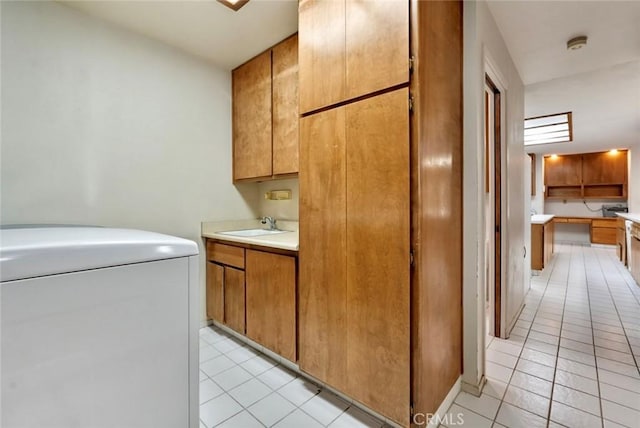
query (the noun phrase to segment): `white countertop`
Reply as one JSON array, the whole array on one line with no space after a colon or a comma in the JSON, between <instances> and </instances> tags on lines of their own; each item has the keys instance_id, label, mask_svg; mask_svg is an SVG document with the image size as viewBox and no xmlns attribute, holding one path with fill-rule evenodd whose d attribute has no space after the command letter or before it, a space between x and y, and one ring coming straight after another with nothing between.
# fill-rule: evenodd
<instances>
[{"instance_id":1,"label":"white countertop","mask_svg":"<svg viewBox=\"0 0 640 428\"><path fill-rule=\"evenodd\" d=\"M551 220L555 217L555 215L547 214L536 214L531 216L531 224L544 224Z\"/></svg>"},{"instance_id":2,"label":"white countertop","mask_svg":"<svg viewBox=\"0 0 640 428\"><path fill-rule=\"evenodd\" d=\"M640 214L632 213L615 213L619 216L628 220L635 221L633 222L640 223Z\"/></svg>"},{"instance_id":3,"label":"white countertop","mask_svg":"<svg viewBox=\"0 0 640 428\"><path fill-rule=\"evenodd\" d=\"M266 235L247 237L234 236L218 233L226 231L248 229L267 228L257 219L249 220L238 220L211 222L203 222L201 231L203 237L233 242L263 246L294 251L298 251L299 247L299 243L298 222L292 221L278 220L276 226L280 229L290 231L278 234Z\"/></svg>"}]
</instances>

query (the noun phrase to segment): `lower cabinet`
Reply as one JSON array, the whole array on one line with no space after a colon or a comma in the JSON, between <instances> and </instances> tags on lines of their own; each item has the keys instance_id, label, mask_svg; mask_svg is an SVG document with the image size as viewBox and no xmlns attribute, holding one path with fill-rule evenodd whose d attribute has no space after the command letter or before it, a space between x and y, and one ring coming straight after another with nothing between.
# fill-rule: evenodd
<instances>
[{"instance_id":1,"label":"lower cabinet","mask_svg":"<svg viewBox=\"0 0 640 428\"><path fill-rule=\"evenodd\" d=\"M296 256L279 254L208 241L207 246L206 309L208 318L223 324L259 343L274 352L294 362L297 360L297 327L296 304L297 274L297 260Z\"/></svg>"},{"instance_id":2,"label":"lower cabinet","mask_svg":"<svg viewBox=\"0 0 640 428\"><path fill-rule=\"evenodd\" d=\"M593 219L591 223L591 243L600 244L615 245L617 240L617 219L613 218L601 218L599 219Z\"/></svg>"},{"instance_id":3,"label":"lower cabinet","mask_svg":"<svg viewBox=\"0 0 640 428\"><path fill-rule=\"evenodd\" d=\"M252 250L246 250L246 333L249 338L261 344L291 361L296 361L296 262L294 257L287 256Z\"/></svg>"},{"instance_id":4,"label":"lower cabinet","mask_svg":"<svg viewBox=\"0 0 640 428\"><path fill-rule=\"evenodd\" d=\"M620 261L626 266L628 262L626 243L626 231L625 218L619 217L616 223L617 227L616 232L616 249L617 255Z\"/></svg>"},{"instance_id":5,"label":"lower cabinet","mask_svg":"<svg viewBox=\"0 0 640 428\"><path fill-rule=\"evenodd\" d=\"M640 285L640 223L633 223L631 231L631 242L629 251L630 255L631 266L631 273L637 284Z\"/></svg>"},{"instance_id":6,"label":"lower cabinet","mask_svg":"<svg viewBox=\"0 0 640 428\"><path fill-rule=\"evenodd\" d=\"M531 224L531 268L534 270L542 270L548 263L552 256L554 249L554 221L552 220L544 224Z\"/></svg>"},{"instance_id":7,"label":"lower cabinet","mask_svg":"<svg viewBox=\"0 0 640 428\"><path fill-rule=\"evenodd\" d=\"M207 261L206 298L207 317L224 324L236 331L243 334L245 333L245 274L242 270L228 266L221 265L213 261Z\"/></svg>"}]
</instances>

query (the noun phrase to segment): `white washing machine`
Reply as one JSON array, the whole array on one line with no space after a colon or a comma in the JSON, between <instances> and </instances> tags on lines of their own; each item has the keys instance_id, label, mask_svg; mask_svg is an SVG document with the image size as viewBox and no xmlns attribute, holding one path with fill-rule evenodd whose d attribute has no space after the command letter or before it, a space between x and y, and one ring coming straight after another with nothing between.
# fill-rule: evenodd
<instances>
[{"instance_id":1,"label":"white washing machine","mask_svg":"<svg viewBox=\"0 0 640 428\"><path fill-rule=\"evenodd\" d=\"M133 428L195 428L199 425L198 412L198 247L193 241L144 231L90 227L27 227L0 230L1 427L6 428L100 428L104 427Z\"/></svg>"}]
</instances>

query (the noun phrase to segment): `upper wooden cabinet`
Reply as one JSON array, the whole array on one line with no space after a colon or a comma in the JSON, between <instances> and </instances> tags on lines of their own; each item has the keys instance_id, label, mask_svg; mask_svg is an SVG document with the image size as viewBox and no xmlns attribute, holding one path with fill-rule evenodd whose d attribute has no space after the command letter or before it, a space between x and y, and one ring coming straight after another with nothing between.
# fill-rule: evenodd
<instances>
[{"instance_id":1,"label":"upper wooden cabinet","mask_svg":"<svg viewBox=\"0 0 640 428\"><path fill-rule=\"evenodd\" d=\"M298 172L298 67L297 54L298 50L297 35L294 35L232 71L233 90L233 182L242 180L253 181L289 176Z\"/></svg>"},{"instance_id":2,"label":"upper wooden cabinet","mask_svg":"<svg viewBox=\"0 0 640 428\"><path fill-rule=\"evenodd\" d=\"M369 0L339 0L333 1L301 0L299 4L300 72L300 113L305 113L409 82L409 1Z\"/></svg>"},{"instance_id":3,"label":"upper wooden cabinet","mask_svg":"<svg viewBox=\"0 0 640 428\"><path fill-rule=\"evenodd\" d=\"M555 156L544 156L544 181L546 189L545 198L568 199L625 199L627 195L627 150Z\"/></svg>"},{"instance_id":4,"label":"upper wooden cabinet","mask_svg":"<svg viewBox=\"0 0 640 428\"><path fill-rule=\"evenodd\" d=\"M299 124L298 101L298 39L296 35L275 46L272 50L272 71L273 75L272 86L272 103L273 149L272 172L274 176L298 173L298 134Z\"/></svg>"}]
</instances>

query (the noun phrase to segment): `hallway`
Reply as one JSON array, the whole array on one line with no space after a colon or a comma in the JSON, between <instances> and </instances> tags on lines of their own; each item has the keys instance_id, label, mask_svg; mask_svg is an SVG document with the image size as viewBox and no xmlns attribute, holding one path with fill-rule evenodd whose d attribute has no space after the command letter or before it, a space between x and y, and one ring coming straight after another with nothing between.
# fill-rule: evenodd
<instances>
[{"instance_id":1,"label":"hallway","mask_svg":"<svg viewBox=\"0 0 640 428\"><path fill-rule=\"evenodd\" d=\"M486 374L488 381L480 398L461 391L448 413L449 421L442 421L444 426L531 428L536 427L630 427L637 427L640 422L640 377L638 366L640 359L640 289L619 261L613 248L557 244L551 264L539 276L534 277L521 314L508 340L489 338L486 357Z\"/></svg>"}]
</instances>

